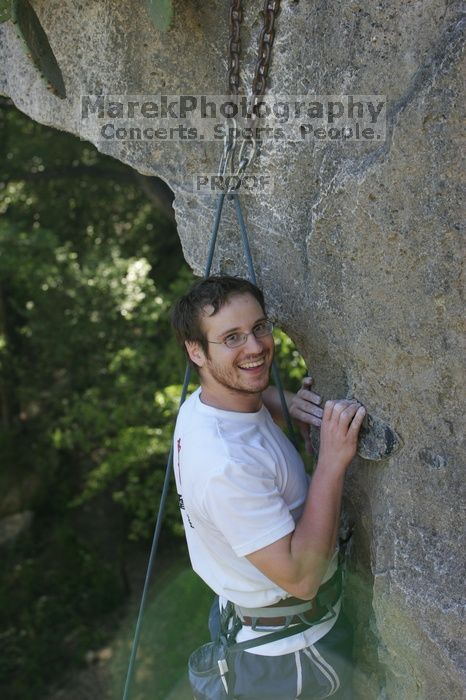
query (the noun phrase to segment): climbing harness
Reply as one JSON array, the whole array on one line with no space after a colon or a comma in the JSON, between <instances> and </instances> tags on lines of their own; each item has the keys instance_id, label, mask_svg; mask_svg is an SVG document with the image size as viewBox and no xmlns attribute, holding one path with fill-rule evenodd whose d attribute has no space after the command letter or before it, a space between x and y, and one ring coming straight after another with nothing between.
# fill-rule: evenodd
<instances>
[{"instance_id":1,"label":"climbing harness","mask_svg":"<svg viewBox=\"0 0 466 700\"><path fill-rule=\"evenodd\" d=\"M195 700L224 700L228 698L234 698L235 678L238 674L238 669L235 663L234 655L240 652L252 649L284 639L306 631L311 627L325 622L335 618L336 614L331 603L324 604L326 611L316 620L307 620L303 614L298 614L292 618L280 629L259 637L240 642L236 642L237 635L243 624L233 605L229 601L221 614L220 636L216 641L203 644L190 655L188 663L188 676ZM264 607L261 611L268 611ZM298 618L296 623L294 617Z\"/></svg>"},{"instance_id":2,"label":"climbing harness","mask_svg":"<svg viewBox=\"0 0 466 700\"><path fill-rule=\"evenodd\" d=\"M228 601L220 613L220 628L218 637L215 641L204 644L190 655L188 663L188 673L195 700L223 700L234 697L235 678L248 673L241 658L235 660L235 654L290 637L306 631L311 627L324 623L336 618L337 614L334 609L341 597L342 573L339 567L331 578L321 586L314 599L305 601L290 597L270 606L258 608L245 608ZM236 641L238 633L243 626L250 626L253 630L267 633L260 636L240 642Z\"/></svg>"},{"instance_id":3,"label":"climbing harness","mask_svg":"<svg viewBox=\"0 0 466 700\"><path fill-rule=\"evenodd\" d=\"M257 284L247 231L240 200L237 192L243 175L256 157L257 149L256 139L252 135L243 139L235 160L237 141L235 120L227 120L223 151L219 166L219 175L225 176L228 172L235 177L231 187L226 187L217 197L214 219L207 255L204 277L208 277L211 271L224 204L226 198L233 202L240 231L242 245L250 281ZM156 522L132 645L123 696L123 700L129 699L135 661L141 633L144 613L150 582L155 561L170 483L173 460L173 443L167 461L164 480ZM250 103L251 121L255 118L255 108L260 97L264 94L274 36L274 21L280 10L280 0L266 0L263 13L264 17L264 25L259 36L259 55L255 70ZM240 27L242 19L241 0L231 0L230 19L230 67L228 77L230 94L237 95L239 91ZM273 361L272 368L272 375L279 394L282 409L290 439L295 443L295 435L277 366ZM179 407L183 404L186 398L190 379L190 367L189 362L186 367L180 398Z\"/></svg>"}]
</instances>

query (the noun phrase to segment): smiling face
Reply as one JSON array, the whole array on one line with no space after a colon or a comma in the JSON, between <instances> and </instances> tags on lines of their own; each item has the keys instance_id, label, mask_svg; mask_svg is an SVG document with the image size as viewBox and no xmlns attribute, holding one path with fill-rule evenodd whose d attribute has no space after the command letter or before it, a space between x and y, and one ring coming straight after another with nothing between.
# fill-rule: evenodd
<instances>
[{"instance_id":1,"label":"smiling face","mask_svg":"<svg viewBox=\"0 0 466 700\"><path fill-rule=\"evenodd\" d=\"M212 315L213 308L208 306L204 307L202 319L202 328L207 341L214 341L209 344L207 353L202 349L199 343L187 342L186 346L191 360L199 367L202 389L202 402L226 410L250 412L256 411L260 408L262 391L268 386L271 366L274 353L274 343L272 335L256 338L252 332L255 326L265 319L264 311L257 300L249 293L232 295L216 314ZM222 342L229 336L236 333L249 333L248 338L244 345L233 349L229 348Z\"/></svg>"}]
</instances>

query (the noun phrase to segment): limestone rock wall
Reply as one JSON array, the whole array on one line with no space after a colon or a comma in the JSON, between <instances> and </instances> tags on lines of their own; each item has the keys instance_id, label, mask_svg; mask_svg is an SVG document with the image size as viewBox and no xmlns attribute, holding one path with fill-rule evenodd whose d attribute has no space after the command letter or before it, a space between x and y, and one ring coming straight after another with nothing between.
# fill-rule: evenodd
<instances>
[{"instance_id":1,"label":"limestone rock wall","mask_svg":"<svg viewBox=\"0 0 466 700\"><path fill-rule=\"evenodd\" d=\"M271 314L296 341L324 397L354 393L372 412L387 421L403 437L404 449L386 463L355 462L347 483L347 511L356 524L351 551L350 587L359 603L353 613L358 633L358 697L381 700L462 699L466 677L464 651L464 532L465 514L461 438L465 411L461 396L461 240L462 202L460 119L464 101L462 75L463 22L459 3L436 0L391 0L351 2L282 0L269 87L274 94L387 95L386 139L363 144L323 141L265 144L253 170L275 176L274 192L243 199L259 279L266 293ZM164 36L150 25L142 0L95 0L85 3L68 0L38 0L34 3L64 74L68 97L64 102L50 94L25 56L11 24L0 25L0 91L34 119L94 141L98 148L144 173L160 175L173 188L179 233L187 261L201 273L213 214L213 200L192 194L192 173L215 172L222 144L205 142L152 143L97 139L80 116L79 99L81 94L224 94L226 81L227 3L176 2L174 27ZM242 78L250 84L260 22L261 2L245 3ZM243 273L236 228L231 212L227 213L214 268Z\"/></svg>"}]
</instances>

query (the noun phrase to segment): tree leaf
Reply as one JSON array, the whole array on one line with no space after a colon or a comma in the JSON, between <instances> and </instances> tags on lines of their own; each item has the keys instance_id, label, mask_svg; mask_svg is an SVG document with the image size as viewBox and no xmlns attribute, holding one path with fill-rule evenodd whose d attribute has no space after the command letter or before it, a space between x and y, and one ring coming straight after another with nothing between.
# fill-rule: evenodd
<instances>
[{"instance_id":1,"label":"tree leaf","mask_svg":"<svg viewBox=\"0 0 466 700\"><path fill-rule=\"evenodd\" d=\"M167 31L171 23L173 16L173 9L172 0L146 0L146 4L152 21L159 30L163 32Z\"/></svg>"},{"instance_id":2,"label":"tree leaf","mask_svg":"<svg viewBox=\"0 0 466 700\"><path fill-rule=\"evenodd\" d=\"M11 18L12 12L12 0L0 0L0 23L7 21Z\"/></svg>"},{"instance_id":3,"label":"tree leaf","mask_svg":"<svg viewBox=\"0 0 466 700\"><path fill-rule=\"evenodd\" d=\"M64 83L63 76L48 40L47 36L34 10L28 0L13 0L13 19L26 46L26 50L43 77L51 88L55 95L63 99L66 98L66 89Z\"/></svg>"}]
</instances>

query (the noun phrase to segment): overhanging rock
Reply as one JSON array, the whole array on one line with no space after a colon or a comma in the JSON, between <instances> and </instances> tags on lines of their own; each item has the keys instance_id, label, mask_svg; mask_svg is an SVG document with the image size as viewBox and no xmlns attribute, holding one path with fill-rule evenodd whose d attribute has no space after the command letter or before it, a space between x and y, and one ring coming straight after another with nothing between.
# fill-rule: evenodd
<instances>
[{"instance_id":1,"label":"overhanging rock","mask_svg":"<svg viewBox=\"0 0 466 700\"><path fill-rule=\"evenodd\" d=\"M459 2L324 2L283 2L274 48L269 92L276 95L387 96L385 137L353 141L335 137L267 141L252 172L274 179L274 188L243 199L260 284L264 286L271 313L298 344L322 394L328 397L352 393L403 437L404 448L388 461L377 465L359 461L352 466L347 488L347 511L356 524L349 583L356 594L359 668L358 698L460 699L466 682L462 628L464 581L464 493L461 463L461 432L465 411L460 396L460 319L462 311L460 277L461 164L460 133L462 30ZM164 36L150 25L142 0L96 0L89 4L65 0L38 0L33 3L63 71L68 98L62 101L46 90L9 23L0 26L0 91L36 120L93 141L98 148L144 173L160 175L174 189L178 228L186 258L197 272L202 272L213 209L212 199L193 192L193 175L216 172L222 141L120 140L113 131L96 132L83 117L81 95L223 95L226 83L227 5L177 1L173 28ZM254 63L262 2L249 2L246 7L242 36L243 83L249 86ZM215 268L243 273L233 216L225 223Z\"/></svg>"}]
</instances>

